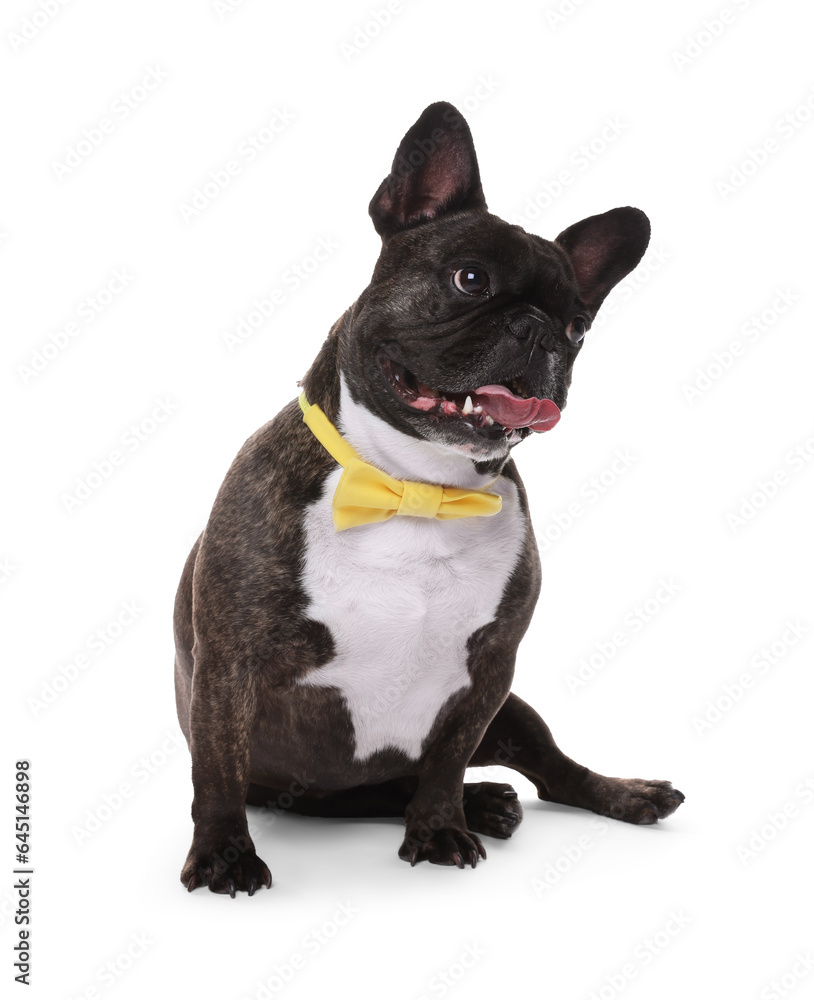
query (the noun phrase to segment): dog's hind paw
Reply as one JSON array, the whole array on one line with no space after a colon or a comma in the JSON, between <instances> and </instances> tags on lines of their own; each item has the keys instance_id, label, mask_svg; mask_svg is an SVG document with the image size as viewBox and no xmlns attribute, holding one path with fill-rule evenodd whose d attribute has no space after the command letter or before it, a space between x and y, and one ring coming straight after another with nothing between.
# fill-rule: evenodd
<instances>
[{"instance_id":1,"label":"dog's hind paw","mask_svg":"<svg viewBox=\"0 0 814 1000\"><path fill-rule=\"evenodd\" d=\"M685 798L684 794L673 787L669 781L601 777L592 809L602 815L640 825L651 825L675 812Z\"/></svg>"},{"instance_id":2,"label":"dog's hind paw","mask_svg":"<svg viewBox=\"0 0 814 1000\"><path fill-rule=\"evenodd\" d=\"M508 784L488 782L464 784L464 810L468 828L474 832L502 839L509 839L522 820L523 810L514 788Z\"/></svg>"}]
</instances>

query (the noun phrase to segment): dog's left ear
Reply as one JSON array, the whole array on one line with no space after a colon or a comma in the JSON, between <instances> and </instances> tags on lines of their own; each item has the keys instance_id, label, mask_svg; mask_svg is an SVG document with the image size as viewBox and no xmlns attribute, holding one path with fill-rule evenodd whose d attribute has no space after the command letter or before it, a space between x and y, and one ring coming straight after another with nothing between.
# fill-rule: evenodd
<instances>
[{"instance_id":1,"label":"dog's left ear","mask_svg":"<svg viewBox=\"0 0 814 1000\"><path fill-rule=\"evenodd\" d=\"M477 160L470 130L462 115L448 102L438 102L429 106L405 135L398 149L389 175L382 183L370 203L369 212L377 231L385 242L397 232L435 218L444 213L461 210L485 210L487 206L482 191Z\"/></svg>"},{"instance_id":2,"label":"dog's left ear","mask_svg":"<svg viewBox=\"0 0 814 1000\"><path fill-rule=\"evenodd\" d=\"M650 224L646 215L635 207L614 208L603 214L590 217L569 227L557 237L555 242L565 250L572 265L581 297L586 306L595 314L611 289L639 263L647 247L650 236Z\"/></svg>"}]
</instances>

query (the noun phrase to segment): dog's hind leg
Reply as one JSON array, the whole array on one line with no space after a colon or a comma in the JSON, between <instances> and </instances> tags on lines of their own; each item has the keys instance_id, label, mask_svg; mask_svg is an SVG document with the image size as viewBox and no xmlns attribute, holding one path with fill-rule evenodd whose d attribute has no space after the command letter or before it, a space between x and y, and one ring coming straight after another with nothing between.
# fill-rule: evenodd
<instances>
[{"instance_id":1,"label":"dog's hind leg","mask_svg":"<svg viewBox=\"0 0 814 1000\"><path fill-rule=\"evenodd\" d=\"M604 776L574 762L558 748L547 725L533 709L514 694L510 695L490 724L469 765L473 767L500 764L516 770L533 782L541 799L591 810L599 814L637 824L652 824L674 812L684 800L684 795L667 781L616 778Z\"/></svg>"},{"instance_id":2,"label":"dog's hind leg","mask_svg":"<svg viewBox=\"0 0 814 1000\"><path fill-rule=\"evenodd\" d=\"M414 796L418 781L416 777L405 777L374 785L359 786L322 795L293 795L287 791L254 784L248 785L247 804L267 809L277 814L288 811L303 815L334 817L404 817L406 807ZM468 828L474 832L503 839L510 837L522 819L522 808L511 785L491 782L464 783L463 806Z\"/></svg>"}]
</instances>

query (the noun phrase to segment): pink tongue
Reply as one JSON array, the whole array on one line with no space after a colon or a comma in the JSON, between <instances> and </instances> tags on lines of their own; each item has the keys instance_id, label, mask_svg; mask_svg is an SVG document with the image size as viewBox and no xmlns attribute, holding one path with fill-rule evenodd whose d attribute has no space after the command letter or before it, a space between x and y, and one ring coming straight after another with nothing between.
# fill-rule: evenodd
<instances>
[{"instance_id":1,"label":"pink tongue","mask_svg":"<svg viewBox=\"0 0 814 1000\"><path fill-rule=\"evenodd\" d=\"M560 410L552 400L544 399L518 397L503 385L488 385L479 388L472 396L473 404L482 406L484 411L498 423L509 429L528 427L533 431L540 432L550 430L560 419Z\"/></svg>"}]
</instances>

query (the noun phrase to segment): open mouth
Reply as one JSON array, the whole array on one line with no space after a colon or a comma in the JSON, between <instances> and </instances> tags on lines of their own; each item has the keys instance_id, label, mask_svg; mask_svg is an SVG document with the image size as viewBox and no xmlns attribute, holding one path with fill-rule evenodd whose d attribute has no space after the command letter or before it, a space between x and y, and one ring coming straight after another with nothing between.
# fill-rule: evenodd
<instances>
[{"instance_id":1,"label":"open mouth","mask_svg":"<svg viewBox=\"0 0 814 1000\"><path fill-rule=\"evenodd\" d=\"M435 418L452 421L460 421L482 435L496 437L505 433L513 444L531 431L543 432L551 429L560 419L560 410L552 400L529 396L522 379L513 380L504 385L497 384L481 386L468 392L454 393L434 389L421 382L413 373L390 358L381 357L380 364L385 380L396 397L409 408Z\"/></svg>"}]
</instances>

